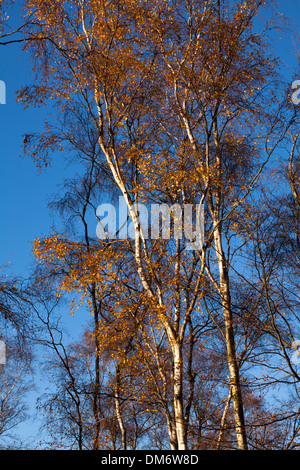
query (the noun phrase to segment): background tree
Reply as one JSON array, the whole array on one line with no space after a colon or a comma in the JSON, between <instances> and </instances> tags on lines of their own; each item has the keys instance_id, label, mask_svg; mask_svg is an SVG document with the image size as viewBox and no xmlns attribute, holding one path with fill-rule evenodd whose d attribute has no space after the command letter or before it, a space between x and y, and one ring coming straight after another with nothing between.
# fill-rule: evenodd
<instances>
[{"instance_id":1,"label":"background tree","mask_svg":"<svg viewBox=\"0 0 300 470\"><path fill-rule=\"evenodd\" d=\"M18 338L13 336L3 335L3 328L1 338L5 340L6 348L6 363L0 365L0 447L2 450L13 449L26 449L26 446L18 436L18 426L28 418L28 407L27 403L28 393L32 388L31 373L31 353L19 344Z\"/></svg>"}]
</instances>

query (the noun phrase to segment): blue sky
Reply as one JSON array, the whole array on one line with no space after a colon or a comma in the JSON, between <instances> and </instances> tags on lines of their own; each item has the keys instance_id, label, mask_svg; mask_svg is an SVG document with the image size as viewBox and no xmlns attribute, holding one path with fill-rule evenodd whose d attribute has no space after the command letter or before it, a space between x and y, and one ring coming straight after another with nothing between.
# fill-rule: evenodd
<instances>
[{"instance_id":1,"label":"blue sky","mask_svg":"<svg viewBox=\"0 0 300 470\"><path fill-rule=\"evenodd\" d=\"M33 161L22 157L22 137L23 133L40 132L43 128L43 121L48 110L35 108L23 109L21 104L15 101L15 92L23 86L32 82L31 65L28 54L23 53L19 44L14 44L0 47L0 79L6 83L6 104L0 104L0 134L1 138L0 153L0 255L0 265L11 263L7 272L26 277L30 274L30 266L33 260L31 253L31 243L35 238L48 234L53 223L47 206L47 202L53 193L57 192L57 185L61 183L66 176L71 175L72 168L65 168L61 152L54 159L53 166L38 176L38 171ZM289 77L294 76L297 65L297 61L293 53L294 45L291 34L287 32L280 35L276 33L273 42L275 51L286 62L282 72ZM300 0L279 0L279 11L289 18L298 32L300 28ZM18 6L10 12L11 24L20 24L18 17ZM26 437L34 433L34 428L27 425L20 428L20 432ZM95 218L95 231L97 222Z\"/></svg>"},{"instance_id":2,"label":"blue sky","mask_svg":"<svg viewBox=\"0 0 300 470\"><path fill-rule=\"evenodd\" d=\"M50 214L47 208L47 202L51 194L56 191L56 185L62 182L67 173L62 158L54 159L53 166L46 171L39 174L34 162L29 158L24 158L22 154L22 137L24 133L38 132L42 130L45 116L45 109L35 108L23 109L20 103L15 102L16 97L15 92L22 86L32 81L30 63L29 58L21 51L19 45L14 44L0 48L0 75L6 86L6 104L0 106L0 133L1 137L0 164L0 200L1 228L0 234L1 248L1 264L12 263L11 268L17 273L22 273L27 269L30 258L31 247L30 242L36 237L47 233L51 224Z\"/></svg>"}]
</instances>

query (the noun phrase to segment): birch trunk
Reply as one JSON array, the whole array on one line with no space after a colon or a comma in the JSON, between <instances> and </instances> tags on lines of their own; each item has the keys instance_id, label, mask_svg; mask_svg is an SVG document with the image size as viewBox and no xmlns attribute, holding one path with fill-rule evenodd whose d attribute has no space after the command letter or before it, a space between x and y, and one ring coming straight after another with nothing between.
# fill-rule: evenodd
<instances>
[{"instance_id":1,"label":"birch trunk","mask_svg":"<svg viewBox=\"0 0 300 470\"><path fill-rule=\"evenodd\" d=\"M127 450L126 431L123 420L121 411L120 400L119 392L120 386L120 377L119 366L117 366L116 375L115 397L115 402L116 414L119 426L121 432L122 446L122 450Z\"/></svg>"},{"instance_id":2,"label":"birch trunk","mask_svg":"<svg viewBox=\"0 0 300 470\"><path fill-rule=\"evenodd\" d=\"M170 443L170 449L174 451L178 450L177 437L176 429L174 425L174 422L171 421L170 417L167 416L167 424L169 437Z\"/></svg>"},{"instance_id":3,"label":"birch trunk","mask_svg":"<svg viewBox=\"0 0 300 470\"><path fill-rule=\"evenodd\" d=\"M228 270L225 263L225 256L223 250L221 236L221 223L216 227L216 221L214 221L215 228L214 237L217 259L219 269L220 285L220 292L222 303L225 327L225 334L227 350L228 367L229 369L231 395L234 408L236 435L239 450L247 450L247 445L243 407L241 390L238 364L236 355L232 313L231 308L231 304L229 284Z\"/></svg>"},{"instance_id":4,"label":"birch trunk","mask_svg":"<svg viewBox=\"0 0 300 470\"><path fill-rule=\"evenodd\" d=\"M105 155L109 167L113 177L117 185L121 191L128 207L129 215L133 223L135 231L135 250L134 255L138 274L143 287L147 293L149 298L156 304L158 308L163 308L163 301L160 283L156 282L153 275L151 263L148 258L145 241L138 214L134 203L127 189L126 184L122 177L117 156L113 148L109 149L105 144L103 134L103 117L97 88L95 85L95 101L98 109L99 129L99 144ZM173 395L175 426L178 446L178 450L186 450L186 422L184 416L182 385L183 368L182 351L181 352L182 344L178 339L175 331L166 315L162 313L162 323L172 348L174 369L174 378ZM151 275L156 285L157 293L153 292L145 271ZM145 268L142 262L142 253L144 254L144 258L147 262ZM122 432L122 421L118 418L121 430Z\"/></svg>"},{"instance_id":5,"label":"birch trunk","mask_svg":"<svg viewBox=\"0 0 300 470\"><path fill-rule=\"evenodd\" d=\"M177 438L178 446L178 450L186 450L186 425L184 416L183 397L183 392L182 388L183 384L183 367L182 348L180 343L176 343L173 347L173 358L174 364L173 368L174 374L173 380L174 384L173 387L174 393L174 409L175 423Z\"/></svg>"},{"instance_id":6,"label":"birch trunk","mask_svg":"<svg viewBox=\"0 0 300 470\"><path fill-rule=\"evenodd\" d=\"M231 399L231 390L230 388L229 392L225 405L221 421L220 430L217 441L216 450L219 450L221 446L222 439L224 432L225 428L225 424L227 415L228 412Z\"/></svg>"}]
</instances>

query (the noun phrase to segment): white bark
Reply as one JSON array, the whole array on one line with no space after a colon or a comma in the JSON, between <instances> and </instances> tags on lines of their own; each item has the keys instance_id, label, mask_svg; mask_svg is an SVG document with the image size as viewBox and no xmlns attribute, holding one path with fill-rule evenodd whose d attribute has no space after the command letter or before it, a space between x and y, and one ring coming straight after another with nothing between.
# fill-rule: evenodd
<instances>
[{"instance_id":1,"label":"white bark","mask_svg":"<svg viewBox=\"0 0 300 470\"><path fill-rule=\"evenodd\" d=\"M236 356L231 307L229 284L229 280L227 270L225 263L225 256L223 250L221 236L221 226L219 225L214 232L214 236L219 273L219 290L222 303L225 326L225 333L227 352L228 364L230 379L231 394L234 407L236 434L238 446L239 450L247 450L247 443L245 429L243 406L242 399L239 375L239 369ZM217 220L214 220L214 226L216 226Z\"/></svg>"},{"instance_id":2,"label":"white bark","mask_svg":"<svg viewBox=\"0 0 300 470\"><path fill-rule=\"evenodd\" d=\"M183 368L182 349L181 344L177 343L173 346L174 375L173 377L174 385L174 409L175 423L177 438L178 446L178 450L186 450L186 427L184 418L183 401L182 379L183 373Z\"/></svg>"}]
</instances>

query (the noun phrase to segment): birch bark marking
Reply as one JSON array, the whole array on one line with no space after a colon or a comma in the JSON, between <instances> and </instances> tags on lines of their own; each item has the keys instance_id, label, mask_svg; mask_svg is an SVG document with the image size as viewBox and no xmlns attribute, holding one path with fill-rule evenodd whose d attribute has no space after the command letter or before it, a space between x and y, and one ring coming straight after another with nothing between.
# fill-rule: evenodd
<instances>
[{"instance_id":1,"label":"birch bark marking","mask_svg":"<svg viewBox=\"0 0 300 470\"><path fill-rule=\"evenodd\" d=\"M186 429L184 416L183 403L182 377L183 373L183 368L182 347L180 343L176 342L173 348L174 370L174 405L175 423L177 436L178 446L178 450L186 450Z\"/></svg>"}]
</instances>

